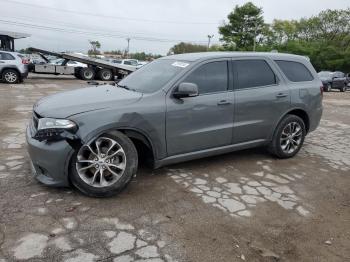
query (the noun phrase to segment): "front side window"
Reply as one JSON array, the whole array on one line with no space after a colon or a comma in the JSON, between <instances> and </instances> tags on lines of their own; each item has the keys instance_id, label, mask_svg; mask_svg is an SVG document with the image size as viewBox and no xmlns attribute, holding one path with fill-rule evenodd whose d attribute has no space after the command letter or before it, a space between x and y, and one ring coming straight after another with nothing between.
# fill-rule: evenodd
<instances>
[{"instance_id":1,"label":"front side window","mask_svg":"<svg viewBox=\"0 0 350 262\"><path fill-rule=\"evenodd\" d=\"M312 81L314 78L309 70L306 66L301 63L292 61L276 60L275 61L289 80L293 82L297 82Z\"/></svg>"},{"instance_id":2,"label":"front side window","mask_svg":"<svg viewBox=\"0 0 350 262\"><path fill-rule=\"evenodd\" d=\"M234 69L236 72L236 77L237 81L236 85L235 85L237 89L242 89L265 86L274 85L277 83L277 79L274 73L268 64L265 60L235 60L234 63Z\"/></svg>"},{"instance_id":3,"label":"front side window","mask_svg":"<svg viewBox=\"0 0 350 262\"><path fill-rule=\"evenodd\" d=\"M219 61L217 62L211 62L207 64L201 66L189 75L183 82L195 83L198 86L199 94L202 94L218 92L227 91L228 85L228 68L227 61Z\"/></svg>"}]
</instances>

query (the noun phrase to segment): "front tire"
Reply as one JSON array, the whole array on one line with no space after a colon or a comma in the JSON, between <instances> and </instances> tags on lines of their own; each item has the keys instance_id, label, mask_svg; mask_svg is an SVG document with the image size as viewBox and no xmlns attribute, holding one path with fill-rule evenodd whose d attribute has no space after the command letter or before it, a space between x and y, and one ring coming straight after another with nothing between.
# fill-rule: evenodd
<instances>
[{"instance_id":1,"label":"front tire","mask_svg":"<svg viewBox=\"0 0 350 262\"><path fill-rule=\"evenodd\" d=\"M280 122L277 127L274 134L273 138L269 146L269 151L277 157L282 159L294 157L298 153L302 146L306 135L306 130L304 121L299 117L295 115L286 115Z\"/></svg>"},{"instance_id":2,"label":"front tire","mask_svg":"<svg viewBox=\"0 0 350 262\"><path fill-rule=\"evenodd\" d=\"M13 84L18 83L20 79L20 75L19 74L16 70L11 69L7 69L3 71L2 78L6 83Z\"/></svg>"},{"instance_id":3,"label":"front tire","mask_svg":"<svg viewBox=\"0 0 350 262\"><path fill-rule=\"evenodd\" d=\"M107 197L115 195L123 190L131 180L136 173L138 164L138 157L136 149L132 141L122 133L117 131L113 131L102 135L83 145L72 157L70 168L70 178L73 185L84 194L93 197Z\"/></svg>"}]
</instances>

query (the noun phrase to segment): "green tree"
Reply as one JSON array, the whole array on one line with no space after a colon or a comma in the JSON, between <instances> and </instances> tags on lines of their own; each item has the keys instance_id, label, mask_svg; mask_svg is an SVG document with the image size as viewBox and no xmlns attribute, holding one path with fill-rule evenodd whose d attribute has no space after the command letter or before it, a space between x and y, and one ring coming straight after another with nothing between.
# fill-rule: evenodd
<instances>
[{"instance_id":1,"label":"green tree","mask_svg":"<svg viewBox=\"0 0 350 262\"><path fill-rule=\"evenodd\" d=\"M91 44L91 48L92 49L88 50L88 54L91 55L95 56L100 54L100 52L101 51L97 50L101 48L101 45L99 41L95 41L89 40L90 46Z\"/></svg>"},{"instance_id":2,"label":"green tree","mask_svg":"<svg viewBox=\"0 0 350 262\"><path fill-rule=\"evenodd\" d=\"M254 49L257 39L263 32L265 28L264 20L262 15L263 13L262 8L255 6L251 1L241 6L237 5L234 9L228 16L228 22L223 25L219 27L219 32L222 37L221 39L224 43L224 47L230 50L250 50ZM258 42L263 40L263 38L259 38Z\"/></svg>"},{"instance_id":3,"label":"green tree","mask_svg":"<svg viewBox=\"0 0 350 262\"><path fill-rule=\"evenodd\" d=\"M298 37L297 32L298 22L294 20L290 21L286 20L274 20L271 26L271 28L273 35L275 43L280 44L282 44L286 42L291 40L295 40Z\"/></svg>"},{"instance_id":4,"label":"green tree","mask_svg":"<svg viewBox=\"0 0 350 262\"><path fill-rule=\"evenodd\" d=\"M186 53L201 52L205 52L207 51L207 47L208 46L189 43L180 42L182 43L180 43L175 45L169 50L169 54L179 54Z\"/></svg>"},{"instance_id":5,"label":"green tree","mask_svg":"<svg viewBox=\"0 0 350 262\"><path fill-rule=\"evenodd\" d=\"M265 24L262 15L262 10L251 3L248 3L242 6L236 6L234 10L228 16L229 22L219 28L224 44L223 48L226 50L251 50L255 38L257 51L267 51L276 50L280 52L297 54L309 57L316 70L338 70L346 72L350 72L350 8L342 10L326 10L321 12L317 15L309 18L303 18L299 20L275 20L270 24ZM252 24L251 21L259 21ZM258 27L254 27L257 23Z\"/></svg>"},{"instance_id":6,"label":"green tree","mask_svg":"<svg viewBox=\"0 0 350 262\"><path fill-rule=\"evenodd\" d=\"M196 44L188 43L181 42L181 43L175 45L169 50L168 54L176 54L189 53L200 52L204 52L211 51L209 52L219 51L223 51L228 50L223 47L223 46L216 44L211 45L209 49L209 51L206 45L200 45Z\"/></svg>"}]
</instances>

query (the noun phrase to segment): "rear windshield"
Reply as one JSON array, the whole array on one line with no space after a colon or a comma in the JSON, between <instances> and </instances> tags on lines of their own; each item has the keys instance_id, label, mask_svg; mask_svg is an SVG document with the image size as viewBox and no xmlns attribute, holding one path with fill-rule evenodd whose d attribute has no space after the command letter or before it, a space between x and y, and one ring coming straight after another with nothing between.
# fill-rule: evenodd
<instances>
[{"instance_id":1,"label":"rear windshield","mask_svg":"<svg viewBox=\"0 0 350 262\"><path fill-rule=\"evenodd\" d=\"M314 78L309 70L304 64L298 62L290 61L279 60L275 60L275 61L289 80L293 82L297 82L312 81Z\"/></svg>"},{"instance_id":2,"label":"rear windshield","mask_svg":"<svg viewBox=\"0 0 350 262\"><path fill-rule=\"evenodd\" d=\"M125 78L118 83L136 91L144 93L151 93L155 92L159 90L175 76L190 64L187 62L182 62L174 60L168 60L162 59L160 60L156 60L142 67Z\"/></svg>"}]
</instances>

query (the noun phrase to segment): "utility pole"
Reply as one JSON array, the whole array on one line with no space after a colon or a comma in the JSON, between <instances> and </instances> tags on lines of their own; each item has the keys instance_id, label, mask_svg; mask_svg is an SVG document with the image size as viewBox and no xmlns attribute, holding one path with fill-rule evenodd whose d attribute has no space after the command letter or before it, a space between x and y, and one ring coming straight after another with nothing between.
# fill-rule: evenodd
<instances>
[{"instance_id":1,"label":"utility pole","mask_svg":"<svg viewBox=\"0 0 350 262\"><path fill-rule=\"evenodd\" d=\"M126 39L128 44L127 45L127 59L129 56L129 52L130 44L130 40L132 39L128 38Z\"/></svg>"},{"instance_id":2,"label":"utility pole","mask_svg":"<svg viewBox=\"0 0 350 262\"><path fill-rule=\"evenodd\" d=\"M255 22L254 37L253 42L254 40L253 45L253 50L255 53L256 49L256 41L257 27L257 22Z\"/></svg>"},{"instance_id":3,"label":"utility pole","mask_svg":"<svg viewBox=\"0 0 350 262\"><path fill-rule=\"evenodd\" d=\"M208 35L208 41L207 50L209 50L210 46L211 39L215 36L213 35Z\"/></svg>"}]
</instances>

